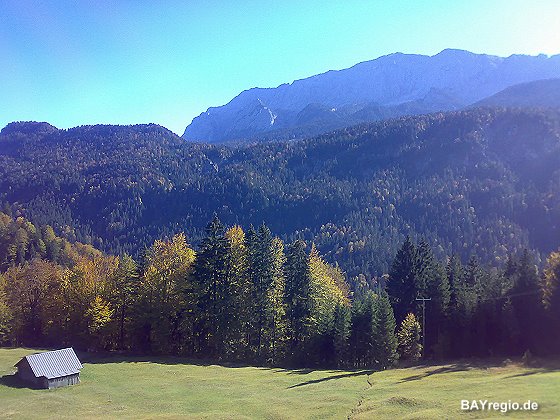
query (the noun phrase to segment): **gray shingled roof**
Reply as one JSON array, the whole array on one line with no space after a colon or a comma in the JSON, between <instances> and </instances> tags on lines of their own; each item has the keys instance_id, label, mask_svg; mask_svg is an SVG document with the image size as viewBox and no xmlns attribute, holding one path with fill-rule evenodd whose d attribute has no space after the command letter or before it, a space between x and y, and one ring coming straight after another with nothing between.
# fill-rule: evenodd
<instances>
[{"instance_id":1,"label":"gray shingled roof","mask_svg":"<svg viewBox=\"0 0 560 420\"><path fill-rule=\"evenodd\" d=\"M56 378L78 373L83 367L72 348L63 349L52 351L29 355L25 357L15 365L17 366L25 359L29 364L36 378L45 377L48 379Z\"/></svg>"}]
</instances>

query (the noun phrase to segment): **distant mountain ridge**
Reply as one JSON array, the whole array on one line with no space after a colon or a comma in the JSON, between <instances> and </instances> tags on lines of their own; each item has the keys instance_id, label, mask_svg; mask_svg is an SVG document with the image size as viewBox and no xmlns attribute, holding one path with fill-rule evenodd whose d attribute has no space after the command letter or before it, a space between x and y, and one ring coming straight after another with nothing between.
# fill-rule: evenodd
<instances>
[{"instance_id":1,"label":"distant mountain ridge","mask_svg":"<svg viewBox=\"0 0 560 420\"><path fill-rule=\"evenodd\" d=\"M474 104L473 106L492 106L515 107L560 107L560 79L548 79L524 83L509 87L497 93Z\"/></svg>"},{"instance_id":2,"label":"distant mountain ridge","mask_svg":"<svg viewBox=\"0 0 560 420\"><path fill-rule=\"evenodd\" d=\"M536 56L514 55L506 58L457 50L447 49L433 56L395 53L357 64L351 68L327 72L273 88L255 88L244 91L223 106L212 107L195 118L185 131L183 137L188 140L207 142L220 142L251 139L304 137L363 122L440 111L456 110L472 104L514 85L542 79L560 78L560 55L550 56L542 55Z\"/></svg>"}]
</instances>

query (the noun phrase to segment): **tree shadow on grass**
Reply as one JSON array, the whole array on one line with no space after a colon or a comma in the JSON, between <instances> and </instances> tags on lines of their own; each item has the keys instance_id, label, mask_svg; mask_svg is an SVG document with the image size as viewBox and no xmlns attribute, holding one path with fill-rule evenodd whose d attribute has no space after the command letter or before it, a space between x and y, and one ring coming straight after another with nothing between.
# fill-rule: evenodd
<instances>
[{"instance_id":1,"label":"tree shadow on grass","mask_svg":"<svg viewBox=\"0 0 560 420\"><path fill-rule=\"evenodd\" d=\"M542 368L538 368L524 372L511 375L505 377L502 379L508 379L512 378L529 376L537 374L542 374L547 373L558 372L560 371L560 367L544 367Z\"/></svg>"},{"instance_id":2,"label":"tree shadow on grass","mask_svg":"<svg viewBox=\"0 0 560 420\"><path fill-rule=\"evenodd\" d=\"M427 371L421 374L411 376L404 378L399 381L400 383L407 382L424 379L425 378L434 375L449 373L456 372L467 371L475 367L469 364L461 363L457 363L450 365L441 367Z\"/></svg>"},{"instance_id":3,"label":"tree shadow on grass","mask_svg":"<svg viewBox=\"0 0 560 420\"><path fill-rule=\"evenodd\" d=\"M302 382L288 387L287 389L290 389L308 385L315 384L328 381L333 380L358 376L367 375L371 375L375 370L361 370L353 372L329 376L323 378Z\"/></svg>"},{"instance_id":4,"label":"tree shadow on grass","mask_svg":"<svg viewBox=\"0 0 560 420\"><path fill-rule=\"evenodd\" d=\"M200 359L187 357L171 356L147 355L138 355L103 353L87 353L79 352L78 357L82 363L93 364L132 363L150 363L166 365L181 365L185 364L203 367L218 366L232 368L236 368L253 367L263 369L271 369L268 367L260 367L242 362L228 361L221 361L205 359Z\"/></svg>"}]
</instances>

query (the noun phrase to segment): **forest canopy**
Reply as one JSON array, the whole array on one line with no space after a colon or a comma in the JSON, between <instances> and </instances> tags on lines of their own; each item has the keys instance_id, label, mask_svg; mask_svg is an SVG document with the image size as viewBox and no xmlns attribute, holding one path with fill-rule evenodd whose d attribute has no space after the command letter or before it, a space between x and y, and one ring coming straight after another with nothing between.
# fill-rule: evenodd
<instances>
[{"instance_id":1,"label":"forest canopy","mask_svg":"<svg viewBox=\"0 0 560 420\"><path fill-rule=\"evenodd\" d=\"M189 143L158 125L120 126L84 126L61 131L45 123L11 123L0 134L0 206L16 217L21 215L40 225L50 224L58 234L69 240L86 243L111 254L127 253L137 258L156 240L186 231L194 245L199 246L204 235L205 222L214 211L226 225L258 226L264 222L286 243L298 239L313 242L327 261L338 264L352 277L362 274L369 278L389 272L392 259L406 236L427 240L439 258L456 253L465 261L475 252L483 263L503 265L509 254L517 254L527 247L541 265L548 254L559 247L560 193L560 111L491 109L487 108L402 118L355 126L302 141L224 146Z\"/></svg>"}]
</instances>

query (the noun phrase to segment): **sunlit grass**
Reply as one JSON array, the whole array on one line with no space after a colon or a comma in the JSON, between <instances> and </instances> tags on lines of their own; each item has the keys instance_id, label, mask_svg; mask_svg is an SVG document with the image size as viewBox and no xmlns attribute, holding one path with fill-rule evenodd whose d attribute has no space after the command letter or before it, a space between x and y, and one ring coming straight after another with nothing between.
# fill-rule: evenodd
<instances>
[{"instance_id":1,"label":"sunlit grass","mask_svg":"<svg viewBox=\"0 0 560 420\"><path fill-rule=\"evenodd\" d=\"M113 357L84 363L80 385L53 390L36 390L17 387L10 375L14 370L12 366L23 356L33 351L24 349L0 349L0 376L4 376L0 383L0 418L155 418L307 418L407 418L504 417L499 413L466 413L460 411L460 399L491 399L497 401L524 401L531 398L540 403L541 409L529 417L560 418L560 371L552 369L528 369L518 366L484 368L458 364L442 366L428 366L377 372L366 371L292 370L194 364L182 359L172 358L131 358Z\"/></svg>"}]
</instances>

